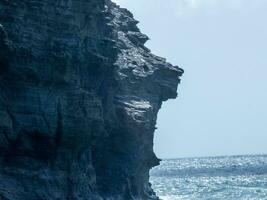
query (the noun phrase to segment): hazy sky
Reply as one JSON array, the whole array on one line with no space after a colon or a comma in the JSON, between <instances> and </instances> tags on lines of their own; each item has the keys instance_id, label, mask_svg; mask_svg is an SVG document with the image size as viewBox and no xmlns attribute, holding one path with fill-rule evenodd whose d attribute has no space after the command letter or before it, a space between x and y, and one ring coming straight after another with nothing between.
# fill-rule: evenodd
<instances>
[{"instance_id":1,"label":"hazy sky","mask_svg":"<svg viewBox=\"0 0 267 200\"><path fill-rule=\"evenodd\" d=\"M155 136L155 153L162 158L196 156L206 156L223 155L267 153L267 27L266 23L267 15L267 0L116 0L122 7L126 7L134 13L136 19L140 21L139 28L152 39L146 44L156 54L166 58L170 62L183 68L185 72L179 90L179 98L165 103L159 114L158 123L158 129Z\"/></svg>"}]
</instances>

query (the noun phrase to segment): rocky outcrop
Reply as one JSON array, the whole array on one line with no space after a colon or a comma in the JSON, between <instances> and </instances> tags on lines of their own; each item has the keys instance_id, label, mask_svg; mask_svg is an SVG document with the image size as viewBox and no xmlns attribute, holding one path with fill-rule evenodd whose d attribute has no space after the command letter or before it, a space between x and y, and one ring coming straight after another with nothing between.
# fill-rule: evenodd
<instances>
[{"instance_id":1,"label":"rocky outcrop","mask_svg":"<svg viewBox=\"0 0 267 200\"><path fill-rule=\"evenodd\" d=\"M0 200L106 200L157 199L149 184L149 169L159 163L153 151L153 137L157 115L163 101L177 96L177 86L183 71L179 68L168 63L163 59L152 54L144 45L148 38L138 30L136 21L128 10L120 8L108 0L0 0L0 7L0 196Z\"/></svg>"}]
</instances>

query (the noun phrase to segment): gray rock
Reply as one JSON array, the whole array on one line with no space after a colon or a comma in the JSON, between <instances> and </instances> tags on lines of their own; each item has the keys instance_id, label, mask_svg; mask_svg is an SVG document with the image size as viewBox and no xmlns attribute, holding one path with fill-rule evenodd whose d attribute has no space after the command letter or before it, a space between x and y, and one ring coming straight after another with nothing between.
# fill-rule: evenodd
<instances>
[{"instance_id":1,"label":"gray rock","mask_svg":"<svg viewBox=\"0 0 267 200\"><path fill-rule=\"evenodd\" d=\"M158 112L163 102L177 96L177 87L183 70L166 62L164 59L154 55L143 45L149 38L139 32L136 21L128 10L120 8L109 0L1 0L0 5L0 194L0 200L120 200L158 199L149 184L149 170L160 163L153 151L153 137Z\"/></svg>"}]
</instances>

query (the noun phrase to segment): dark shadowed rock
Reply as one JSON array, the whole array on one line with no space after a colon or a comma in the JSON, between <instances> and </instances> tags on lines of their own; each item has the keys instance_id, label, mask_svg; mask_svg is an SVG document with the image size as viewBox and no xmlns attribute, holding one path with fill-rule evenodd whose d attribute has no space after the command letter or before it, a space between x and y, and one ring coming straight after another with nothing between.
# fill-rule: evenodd
<instances>
[{"instance_id":1,"label":"dark shadowed rock","mask_svg":"<svg viewBox=\"0 0 267 200\"><path fill-rule=\"evenodd\" d=\"M149 169L159 163L153 151L153 136L158 112L163 101L177 96L177 86L184 71L168 63L163 59L152 54L144 45L148 37L139 32L136 21L130 12L117 6L108 0L0 0L0 7L0 196L0 200L112 200L157 199L149 184Z\"/></svg>"}]
</instances>

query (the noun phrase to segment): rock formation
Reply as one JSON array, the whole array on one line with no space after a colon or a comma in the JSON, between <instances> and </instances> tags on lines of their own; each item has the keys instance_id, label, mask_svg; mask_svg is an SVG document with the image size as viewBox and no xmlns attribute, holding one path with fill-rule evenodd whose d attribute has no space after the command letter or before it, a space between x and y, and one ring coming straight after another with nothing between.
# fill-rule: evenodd
<instances>
[{"instance_id":1,"label":"rock formation","mask_svg":"<svg viewBox=\"0 0 267 200\"><path fill-rule=\"evenodd\" d=\"M0 196L0 200L121 200L158 199L149 184L149 168L160 164L153 151L153 136L158 112L163 101L177 96L177 87L183 70L166 62L163 58L153 55L144 45L148 38L137 29L137 22L129 11L121 8L108 0L0 0L0 7Z\"/></svg>"}]
</instances>

